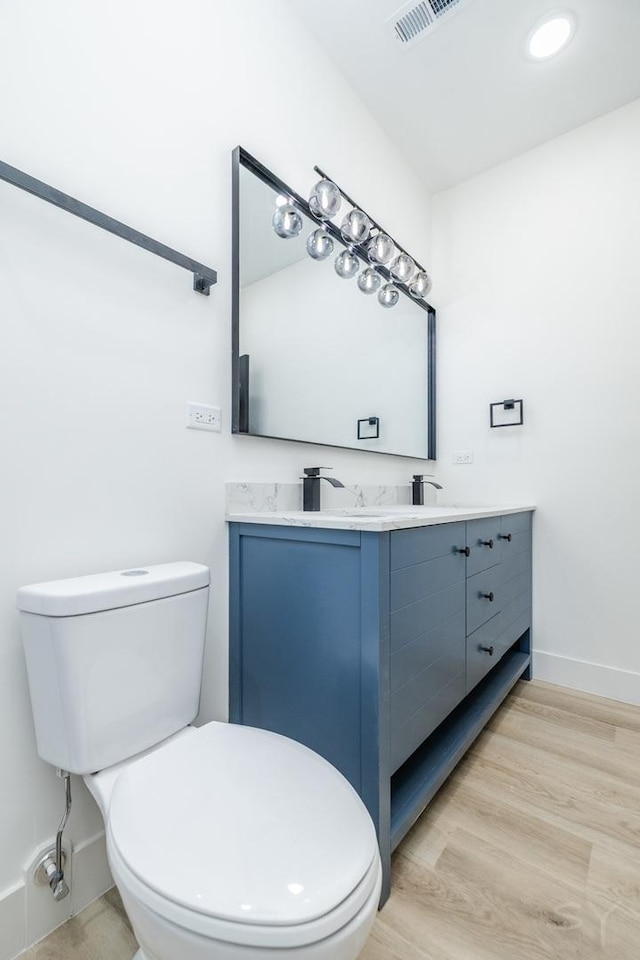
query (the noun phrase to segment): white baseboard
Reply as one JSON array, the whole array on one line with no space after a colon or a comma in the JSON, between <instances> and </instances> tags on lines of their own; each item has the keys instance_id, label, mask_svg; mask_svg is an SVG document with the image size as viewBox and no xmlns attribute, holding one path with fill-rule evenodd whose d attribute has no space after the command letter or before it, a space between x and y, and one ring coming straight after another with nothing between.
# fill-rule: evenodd
<instances>
[{"instance_id":1,"label":"white baseboard","mask_svg":"<svg viewBox=\"0 0 640 960\"><path fill-rule=\"evenodd\" d=\"M106 857L104 832L102 832L76 845L72 852L71 869L67 872L71 891L69 896L58 903L54 900L48 887L36 887L26 873L23 882L0 893L0 960L14 960L71 916L75 915L108 890L113 884Z\"/></svg>"},{"instance_id":2,"label":"white baseboard","mask_svg":"<svg viewBox=\"0 0 640 960\"><path fill-rule=\"evenodd\" d=\"M21 953L25 946L26 934L25 886L21 883L0 893L0 960L12 960Z\"/></svg>"},{"instance_id":3,"label":"white baseboard","mask_svg":"<svg viewBox=\"0 0 640 960\"><path fill-rule=\"evenodd\" d=\"M532 672L533 678L611 699L633 704L640 705L640 673L629 671L540 651L534 650Z\"/></svg>"}]
</instances>

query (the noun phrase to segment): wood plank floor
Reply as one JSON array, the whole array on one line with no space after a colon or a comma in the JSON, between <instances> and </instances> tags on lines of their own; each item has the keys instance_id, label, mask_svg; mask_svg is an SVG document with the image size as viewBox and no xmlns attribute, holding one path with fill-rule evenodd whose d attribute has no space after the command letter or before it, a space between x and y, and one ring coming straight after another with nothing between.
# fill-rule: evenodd
<instances>
[{"instance_id":1,"label":"wood plank floor","mask_svg":"<svg viewBox=\"0 0 640 960\"><path fill-rule=\"evenodd\" d=\"M361 960L638 960L640 956L640 709L535 681L519 684L394 855L392 895L378 918ZM23 960L131 960L136 944L114 890L25 954Z\"/></svg>"}]
</instances>

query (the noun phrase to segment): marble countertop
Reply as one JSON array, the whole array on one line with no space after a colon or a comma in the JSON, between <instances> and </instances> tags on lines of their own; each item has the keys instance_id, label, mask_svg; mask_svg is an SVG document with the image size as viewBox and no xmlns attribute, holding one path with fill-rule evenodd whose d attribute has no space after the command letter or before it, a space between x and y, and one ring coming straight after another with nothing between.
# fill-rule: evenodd
<instances>
[{"instance_id":1,"label":"marble countertop","mask_svg":"<svg viewBox=\"0 0 640 960\"><path fill-rule=\"evenodd\" d=\"M415 506L396 504L390 504L385 506L342 508L330 509L317 512L305 512L298 510L242 510L235 506L226 513L227 522L240 522L318 528L327 528L351 530L366 530L374 532L411 528L531 511L536 508L532 505L501 505L481 506L435 505Z\"/></svg>"}]
</instances>

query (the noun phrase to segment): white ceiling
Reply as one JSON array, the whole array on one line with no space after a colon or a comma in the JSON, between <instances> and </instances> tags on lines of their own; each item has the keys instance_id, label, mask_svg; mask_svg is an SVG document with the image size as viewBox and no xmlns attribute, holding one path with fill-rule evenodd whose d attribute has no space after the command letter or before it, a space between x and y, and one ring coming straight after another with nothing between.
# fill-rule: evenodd
<instances>
[{"instance_id":1,"label":"white ceiling","mask_svg":"<svg viewBox=\"0 0 640 960\"><path fill-rule=\"evenodd\" d=\"M431 190L444 189L635 99L640 97L640 0L567 0L566 7L562 0L470 0L407 50L395 39L387 20L405 5L399 0L289 0L292 13L300 17ZM532 26L548 12L565 8L576 14L578 25L573 41L561 54L547 61L534 62L523 54L524 41Z\"/></svg>"}]
</instances>

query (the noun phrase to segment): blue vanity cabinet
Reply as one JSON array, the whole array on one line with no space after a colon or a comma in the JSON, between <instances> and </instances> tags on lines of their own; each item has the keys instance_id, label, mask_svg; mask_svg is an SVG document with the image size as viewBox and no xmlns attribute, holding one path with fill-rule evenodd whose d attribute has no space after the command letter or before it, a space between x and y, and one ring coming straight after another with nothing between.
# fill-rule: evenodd
<instances>
[{"instance_id":1,"label":"blue vanity cabinet","mask_svg":"<svg viewBox=\"0 0 640 960\"><path fill-rule=\"evenodd\" d=\"M530 514L515 515L382 532L244 523L230 523L230 720L279 732L302 742L326 758L346 776L363 799L376 825L384 870L383 903L389 893L390 855L529 663L530 587ZM481 593L494 593L491 601Z\"/></svg>"},{"instance_id":2,"label":"blue vanity cabinet","mask_svg":"<svg viewBox=\"0 0 640 960\"><path fill-rule=\"evenodd\" d=\"M395 772L445 718L464 696L466 683L465 608L466 532L464 523L451 523L437 526L390 532L390 615L389 758L391 773Z\"/></svg>"},{"instance_id":3,"label":"blue vanity cabinet","mask_svg":"<svg viewBox=\"0 0 640 960\"><path fill-rule=\"evenodd\" d=\"M469 542L474 544L467 566L471 566L471 559L480 552L484 564L490 556L492 564L467 578L467 694L471 691L482 678L493 669L498 661L529 628L531 620L531 513L520 513L494 518L494 525L491 538L482 533L481 538L475 537L476 525L485 521L468 521ZM472 569L479 564L477 559Z\"/></svg>"}]
</instances>

